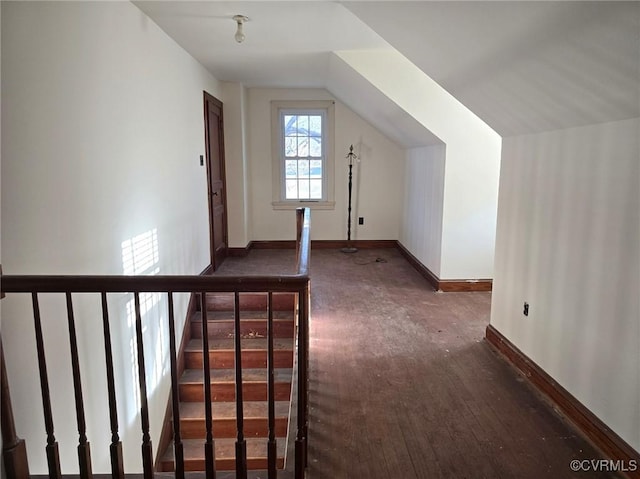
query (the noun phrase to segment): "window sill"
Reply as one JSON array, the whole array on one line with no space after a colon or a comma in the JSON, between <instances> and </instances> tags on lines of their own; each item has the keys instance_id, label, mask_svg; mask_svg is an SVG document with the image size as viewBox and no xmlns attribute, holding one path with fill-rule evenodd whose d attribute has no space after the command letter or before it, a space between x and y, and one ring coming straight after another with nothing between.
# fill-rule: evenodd
<instances>
[{"instance_id":1,"label":"window sill","mask_svg":"<svg viewBox=\"0 0 640 479\"><path fill-rule=\"evenodd\" d=\"M335 201L276 201L272 202L273 210L292 210L301 207L307 207L313 210L331 210L335 209Z\"/></svg>"}]
</instances>

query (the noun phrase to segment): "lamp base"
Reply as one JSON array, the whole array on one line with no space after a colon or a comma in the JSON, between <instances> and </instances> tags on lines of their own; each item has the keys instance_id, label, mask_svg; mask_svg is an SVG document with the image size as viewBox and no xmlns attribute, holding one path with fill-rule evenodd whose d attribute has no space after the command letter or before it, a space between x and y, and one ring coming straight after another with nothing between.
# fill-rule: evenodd
<instances>
[{"instance_id":1,"label":"lamp base","mask_svg":"<svg viewBox=\"0 0 640 479\"><path fill-rule=\"evenodd\" d=\"M355 247L344 247L340 249L342 253L355 253L359 250Z\"/></svg>"}]
</instances>

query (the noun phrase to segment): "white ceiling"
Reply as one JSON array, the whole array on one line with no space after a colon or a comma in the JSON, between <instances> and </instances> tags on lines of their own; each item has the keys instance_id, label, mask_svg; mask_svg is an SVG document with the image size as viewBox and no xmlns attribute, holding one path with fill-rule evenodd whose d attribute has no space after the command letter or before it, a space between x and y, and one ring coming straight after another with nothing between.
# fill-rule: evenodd
<instances>
[{"instance_id":1,"label":"white ceiling","mask_svg":"<svg viewBox=\"0 0 640 479\"><path fill-rule=\"evenodd\" d=\"M133 2L163 29L171 37L222 81L242 82L248 87L263 87L324 88L326 84L330 53L337 50L388 47L387 43L340 4L327 1L286 1L282 2L262 1L247 2L191 1L161 1L139 1ZM249 17L249 21L244 24L245 41L239 45L235 40L236 23L232 18L236 13Z\"/></svg>"},{"instance_id":2,"label":"white ceiling","mask_svg":"<svg viewBox=\"0 0 640 479\"><path fill-rule=\"evenodd\" d=\"M640 2L549 1L533 2L515 1L419 2L351 2L344 4L410 60L503 136L536 132L631 118L640 116Z\"/></svg>"},{"instance_id":3,"label":"white ceiling","mask_svg":"<svg viewBox=\"0 0 640 479\"><path fill-rule=\"evenodd\" d=\"M437 143L438 139L333 55L334 51L394 47L440 84L503 136L549 130L640 116L640 2L527 2L521 1L503 2L369 1L343 2L298 0L281 2L266 1L234 2L138 1L134 3L219 80L240 82L249 87L325 88L402 146L409 147ZM246 41L240 45L235 42L235 13L250 17L245 26Z\"/></svg>"}]
</instances>

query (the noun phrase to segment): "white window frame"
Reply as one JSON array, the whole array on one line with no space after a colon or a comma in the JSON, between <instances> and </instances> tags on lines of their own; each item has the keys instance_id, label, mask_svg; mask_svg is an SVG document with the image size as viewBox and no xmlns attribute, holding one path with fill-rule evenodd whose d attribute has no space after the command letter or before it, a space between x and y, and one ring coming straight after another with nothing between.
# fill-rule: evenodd
<instances>
[{"instance_id":1,"label":"white window frame","mask_svg":"<svg viewBox=\"0 0 640 479\"><path fill-rule=\"evenodd\" d=\"M335 102L330 100L321 101L271 101L272 156L272 204L274 209L292 209L302 206L309 207L313 209L335 209L334 191L335 153L334 142L335 120ZM318 114L320 111L324 118L322 137L323 141L323 199L287 200L285 194L285 184L283 114Z\"/></svg>"}]
</instances>

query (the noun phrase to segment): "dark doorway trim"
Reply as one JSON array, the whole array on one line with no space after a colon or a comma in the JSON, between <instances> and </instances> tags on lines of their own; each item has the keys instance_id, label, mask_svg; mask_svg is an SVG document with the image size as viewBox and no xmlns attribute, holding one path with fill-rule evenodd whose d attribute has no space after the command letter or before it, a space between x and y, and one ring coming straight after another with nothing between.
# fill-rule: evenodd
<instances>
[{"instance_id":1,"label":"dark doorway trim","mask_svg":"<svg viewBox=\"0 0 640 479\"><path fill-rule=\"evenodd\" d=\"M225 259L228 253L228 231L226 189L226 178L224 144L224 128L223 103L207 92L203 91L205 139L205 143L207 186L209 221L210 251L211 267L214 272ZM210 117L209 113L210 109L210 104L219 110L218 135L219 139L218 144L218 152L220 160L220 174L222 182L222 187L220 191L214 191L212 188L213 180L212 159L210 153L210 122L215 120ZM214 205L214 195L218 195L222 200L223 216L222 228L223 248L218 248L215 241L216 235L214 217L216 210L216 205Z\"/></svg>"}]
</instances>

